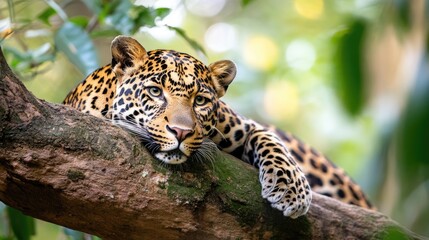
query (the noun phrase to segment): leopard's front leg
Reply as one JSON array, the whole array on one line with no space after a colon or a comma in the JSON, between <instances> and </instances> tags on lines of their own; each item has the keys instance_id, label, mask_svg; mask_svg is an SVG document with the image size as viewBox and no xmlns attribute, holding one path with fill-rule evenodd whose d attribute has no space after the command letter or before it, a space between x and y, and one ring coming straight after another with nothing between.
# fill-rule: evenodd
<instances>
[{"instance_id":1,"label":"leopard's front leg","mask_svg":"<svg viewBox=\"0 0 429 240\"><path fill-rule=\"evenodd\" d=\"M253 120L247 119L237 114L224 103L220 101L219 115L219 119L216 126L217 131L213 131L211 138L221 149L253 165L259 169L259 177L262 187L262 196L270 202L273 207L282 211L285 216L289 216L293 218L299 217L307 212L311 202L312 197L309 184L303 173L283 143L275 134Z\"/></svg>"},{"instance_id":2,"label":"leopard's front leg","mask_svg":"<svg viewBox=\"0 0 429 240\"><path fill-rule=\"evenodd\" d=\"M245 144L243 160L247 161L259 169L259 179L262 186L262 197L266 199L270 202L272 207L282 211L284 215L292 218L296 218L305 214L308 210L312 199L310 187L304 174L296 163L292 156L287 149L276 135L263 128L257 128L250 133Z\"/></svg>"}]
</instances>

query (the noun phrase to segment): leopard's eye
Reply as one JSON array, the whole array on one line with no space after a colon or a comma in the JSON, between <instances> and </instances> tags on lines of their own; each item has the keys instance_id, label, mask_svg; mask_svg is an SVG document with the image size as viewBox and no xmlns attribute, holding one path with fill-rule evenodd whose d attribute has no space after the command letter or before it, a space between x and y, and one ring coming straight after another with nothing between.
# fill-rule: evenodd
<instances>
[{"instance_id":1,"label":"leopard's eye","mask_svg":"<svg viewBox=\"0 0 429 240\"><path fill-rule=\"evenodd\" d=\"M160 97L162 93L162 90L158 87L149 87L148 91L151 96L156 97Z\"/></svg>"},{"instance_id":2,"label":"leopard's eye","mask_svg":"<svg viewBox=\"0 0 429 240\"><path fill-rule=\"evenodd\" d=\"M196 105L197 105L201 106L205 104L209 101L206 97L200 96L196 96L194 101Z\"/></svg>"}]
</instances>

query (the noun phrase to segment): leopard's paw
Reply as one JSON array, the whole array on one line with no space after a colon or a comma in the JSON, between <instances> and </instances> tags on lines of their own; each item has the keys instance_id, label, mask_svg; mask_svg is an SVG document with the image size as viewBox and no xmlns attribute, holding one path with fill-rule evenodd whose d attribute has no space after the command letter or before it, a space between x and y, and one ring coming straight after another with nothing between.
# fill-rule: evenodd
<instances>
[{"instance_id":1,"label":"leopard's paw","mask_svg":"<svg viewBox=\"0 0 429 240\"><path fill-rule=\"evenodd\" d=\"M309 209L312 198L310 187L304 175L300 169L292 170L277 168L270 168L260 172L260 181L262 185L262 197L266 199L270 202L272 207L282 211L284 215L292 218L296 218L307 213L308 209Z\"/></svg>"}]
</instances>

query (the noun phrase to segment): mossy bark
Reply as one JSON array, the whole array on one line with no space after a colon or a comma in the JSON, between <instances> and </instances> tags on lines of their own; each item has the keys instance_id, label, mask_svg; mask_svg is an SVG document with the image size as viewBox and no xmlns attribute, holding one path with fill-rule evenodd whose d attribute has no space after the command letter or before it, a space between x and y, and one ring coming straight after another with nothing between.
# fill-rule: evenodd
<instances>
[{"instance_id":1,"label":"mossy bark","mask_svg":"<svg viewBox=\"0 0 429 240\"><path fill-rule=\"evenodd\" d=\"M307 215L294 220L282 216L281 212L274 210L261 198L257 171L250 166L219 151L214 162L206 163L193 163L174 168L163 165L152 158L135 137L108 122L59 105L49 103L36 99L12 73L0 51L0 200L32 216L108 239L321 239L365 239L382 238L392 232L406 239L419 239L415 235L379 213L344 204L314 193L312 206Z\"/></svg>"}]
</instances>

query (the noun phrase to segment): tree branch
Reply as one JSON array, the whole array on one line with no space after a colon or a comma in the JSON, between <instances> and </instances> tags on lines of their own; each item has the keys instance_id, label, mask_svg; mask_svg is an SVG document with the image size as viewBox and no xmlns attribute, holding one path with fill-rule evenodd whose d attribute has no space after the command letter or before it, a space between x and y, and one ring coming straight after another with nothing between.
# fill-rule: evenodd
<instances>
[{"instance_id":1,"label":"tree branch","mask_svg":"<svg viewBox=\"0 0 429 240\"><path fill-rule=\"evenodd\" d=\"M341 203L333 199L314 194L312 206L306 216L293 220L282 216L281 212L274 210L262 199L256 169L219 151L215 161L207 164L193 163L174 168L161 164L152 158L135 137L108 122L63 106L45 102L34 97L12 73L0 50L0 200L28 215L95 235L107 239L140 239L144 238L175 239L267 239L271 238L290 239L342 239L349 238L366 239L381 238L395 233L408 239L419 239L417 235L410 232L380 213Z\"/></svg>"}]
</instances>

